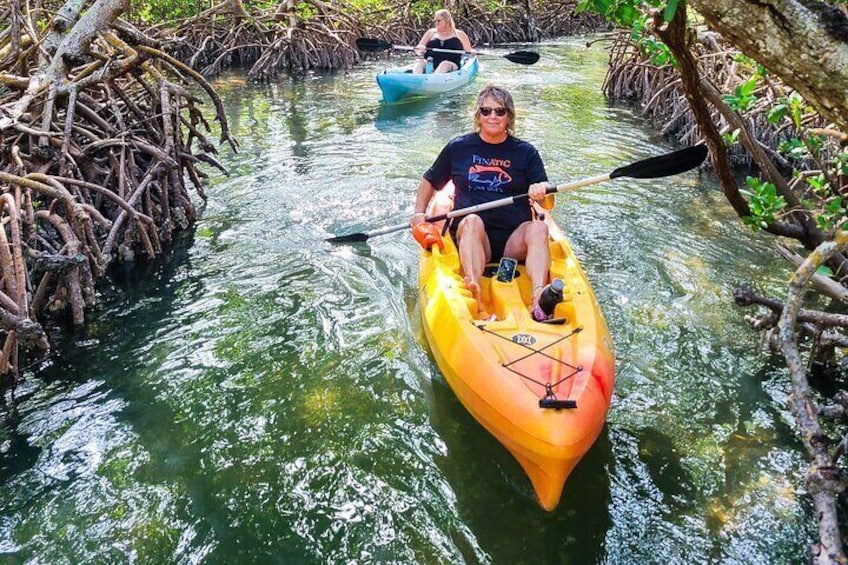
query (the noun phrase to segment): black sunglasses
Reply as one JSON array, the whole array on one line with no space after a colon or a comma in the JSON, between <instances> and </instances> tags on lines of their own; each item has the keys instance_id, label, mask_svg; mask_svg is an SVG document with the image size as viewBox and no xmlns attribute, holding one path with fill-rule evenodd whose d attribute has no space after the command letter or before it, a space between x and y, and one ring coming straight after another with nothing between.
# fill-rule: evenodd
<instances>
[{"instance_id":1,"label":"black sunglasses","mask_svg":"<svg viewBox=\"0 0 848 565\"><path fill-rule=\"evenodd\" d=\"M497 117L502 117L508 113L508 109L504 107L493 108L489 107L480 107L478 110L481 115L487 118L493 111Z\"/></svg>"}]
</instances>

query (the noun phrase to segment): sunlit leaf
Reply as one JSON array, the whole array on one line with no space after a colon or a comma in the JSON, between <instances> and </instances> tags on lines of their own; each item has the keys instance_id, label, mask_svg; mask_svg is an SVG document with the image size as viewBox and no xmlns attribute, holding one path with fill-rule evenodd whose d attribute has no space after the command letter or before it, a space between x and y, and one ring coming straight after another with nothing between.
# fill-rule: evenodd
<instances>
[{"instance_id":1,"label":"sunlit leaf","mask_svg":"<svg viewBox=\"0 0 848 565\"><path fill-rule=\"evenodd\" d=\"M834 276L834 272L828 267L824 265L820 265L816 271L816 274L822 275L830 278Z\"/></svg>"},{"instance_id":2,"label":"sunlit leaf","mask_svg":"<svg viewBox=\"0 0 848 565\"><path fill-rule=\"evenodd\" d=\"M664 20L667 22L671 22L676 12L678 4L678 0L669 0L666 7L664 14Z\"/></svg>"},{"instance_id":3,"label":"sunlit leaf","mask_svg":"<svg viewBox=\"0 0 848 565\"><path fill-rule=\"evenodd\" d=\"M787 114L789 110L788 106L785 104L777 104L768 111L767 118L768 122L772 124L776 124L780 122Z\"/></svg>"}]
</instances>

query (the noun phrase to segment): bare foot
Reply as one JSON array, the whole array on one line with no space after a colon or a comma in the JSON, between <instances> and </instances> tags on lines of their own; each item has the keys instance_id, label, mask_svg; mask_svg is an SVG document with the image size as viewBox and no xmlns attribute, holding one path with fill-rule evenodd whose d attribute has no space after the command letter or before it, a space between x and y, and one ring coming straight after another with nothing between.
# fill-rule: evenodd
<instances>
[{"instance_id":1,"label":"bare foot","mask_svg":"<svg viewBox=\"0 0 848 565\"><path fill-rule=\"evenodd\" d=\"M531 305L530 310L531 312L535 310L539 303L540 298L543 290L543 286L537 286L532 290Z\"/></svg>"},{"instance_id":2,"label":"bare foot","mask_svg":"<svg viewBox=\"0 0 848 565\"><path fill-rule=\"evenodd\" d=\"M477 308L478 312L482 312L481 293L481 288L479 283L471 281L469 277L465 275L464 279L465 286L472 294L477 304Z\"/></svg>"}]
</instances>

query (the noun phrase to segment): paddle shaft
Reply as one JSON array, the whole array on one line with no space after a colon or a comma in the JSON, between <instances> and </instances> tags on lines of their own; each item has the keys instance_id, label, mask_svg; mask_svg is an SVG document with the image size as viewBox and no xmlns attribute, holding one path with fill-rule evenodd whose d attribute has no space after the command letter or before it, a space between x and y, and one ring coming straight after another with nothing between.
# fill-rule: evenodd
<instances>
[{"instance_id":1,"label":"paddle shaft","mask_svg":"<svg viewBox=\"0 0 848 565\"><path fill-rule=\"evenodd\" d=\"M447 213L426 217L424 221L432 223L464 216L509 205L529 197L527 193L513 196L474 206L451 211ZM327 241L338 243L364 241L371 237L395 232L410 228L409 222L375 230L331 238ZM610 173L547 188L546 194L550 194L575 190L582 187L603 182L610 179Z\"/></svg>"},{"instance_id":2,"label":"paddle shaft","mask_svg":"<svg viewBox=\"0 0 848 565\"><path fill-rule=\"evenodd\" d=\"M683 149L667 154L642 160L616 169L610 173L571 182L547 189L546 194L564 192L622 177L641 178L656 178L674 175L690 170L701 164L707 155L707 147L702 144ZM527 198L529 194L525 193L470 207L451 211L447 213L425 218L426 222L436 222L496 208L516 203L521 199ZM345 242L366 241L370 236L386 234L409 228L409 222L369 232L363 232L331 238L327 241L339 243Z\"/></svg>"},{"instance_id":3,"label":"paddle shaft","mask_svg":"<svg viewBox=\"0 0 848 565\"><path fill-rule=\"evenodd\" d=\"M495 54L483 52L469 52L462 50L455 50L439 48L426 48L426 51L438 52L456 54L466 54L473 55L477 54L490 55L495 55ZM390 47L398 50L411 51L415 51L418 47L409 46L393 45Z\"/></svg>"},{"instance_id":4,"label":"paddle shaft","mask_svg":"<svg viewBox=\"0 0 848 565\"><path fill-rule=\"evenodd\" d=\"M426 222L435 222L464 216L505 206L518 202L529 197L527 193L523 193L516 195L469 207L451 211L447 213L425 218ZM550 187L546 190L546 194L551 194L575 190L582 187L600 183L611 179L610 174L606 174Z\"/></svg>"},{"instance_id":5,"label":"paddle shaft","mask_svg":"<svg viewBox=\"0 0 848 565\"><path fill-rule=\"evenodd\" d=\"M531 65L536 63L540 57L538 53L527 51L521 51L502 54L474 50L470 51L447 49L434 47L430 48L424 47L426 53L433 52L476 55L491 57L502 57L512 62L525 65ZM413 51L417 52L420 47L416 46L394 45L388 42L382 40L371 38L360 38L356 40L357 47L362 50L374 52L389 49L395 49L405 51Z\"/></svg>"}]
</instances>

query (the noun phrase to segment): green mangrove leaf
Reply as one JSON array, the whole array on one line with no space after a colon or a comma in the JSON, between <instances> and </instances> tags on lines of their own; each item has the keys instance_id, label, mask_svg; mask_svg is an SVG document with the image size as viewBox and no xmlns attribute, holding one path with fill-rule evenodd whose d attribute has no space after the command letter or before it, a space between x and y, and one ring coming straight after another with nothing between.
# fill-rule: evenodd
<instances>
[{"instance_id":1,"label":"green mangrove leaf","mask_svg":"<svg viewBox=\"0 0 848 565\"><path fill-rule=\"evenodd\" d=\"M787 114L789 111L788 105L780 103L771 108L767 114L767 118L768 122L772 124L776 124L780 122Z\"/></svg>"},{"instance_id":2,"label":"green mangrove leaf","mask_svg":"<svg viewBox=\"0 0 848 565\"><path fill-rule=\"evenodd\" d=\"M831 278L834 276L834 271L825 265L820 265L816 271L816 275L817 274Z\"/></svg>"},{"instance_id":3,"label":"green mangrove leaf","mask_svg":"<svg viewBox=\"0 0 848 565\"><path fill-rule=\"evenodd\" d=\"M669 0L666 6L664 13L664 20L667 22L671 22L676 12L678 4L678 0Z\"/></svg>"}]
</instances>

